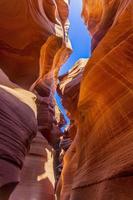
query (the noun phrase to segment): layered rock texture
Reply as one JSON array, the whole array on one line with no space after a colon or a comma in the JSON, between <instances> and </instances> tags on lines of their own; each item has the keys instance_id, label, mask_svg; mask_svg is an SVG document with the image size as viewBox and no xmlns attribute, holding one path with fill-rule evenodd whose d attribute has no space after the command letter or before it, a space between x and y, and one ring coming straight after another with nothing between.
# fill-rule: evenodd
<instances>
[{"instance_id":1,"label":"layered rock texture","mask_svg":"<svg viewBox=\"0 0 133 200\"><path fill-rule=\"evenodd\" d=\"M133 197L132 185L133 181L132 175L133 153L133 138L132 134L133 126L133 108L132 104L133 100L133 44L133 0L99 0L83 0L83 10L82 15L89 30L92 36L92 55L87 64L84 71L81 83L78 104L76 112L76 121L78 129L76 136L72 145L64 158L64 168L62 174L62 185L60 188L60 200L87 200L89 199L94 200L114 200L118 199L125 200L131 200ZM73 112L70 105L73 104L73 98L69 99L69 103L64 99L67 109L71 111L71 115L73 116ZM67 82L62 84L61 88L67 88Z\"/></svg>"},{"instance_id":2,"label":"layered rock texture","mask_svg":"<svg viewBox=\"0 0 133 200\"><path fill-rule=\"evenodd\" d=\"M0 29L1 27L0 36L0 66L7 74L10 79L21 86L29 88L34 81L39 77L37 76L42 76L51 69L53 65L58 64L65 60L69 53L69 50L67 50L68 42L67 32L68 32L69 23L67 19L68 15L68 1L63 1L41 0L33 1L21 0L19 1L13 0L12 3L8 0L2 0L0 3ZM40 50L43 44L44 48L43 54L45 67L40 69L39 61L40 57ZM62 50L60 55L60 49Z\"/></svg>"},{"instance_id":3,"label":"layered rock texture","mask_svg":"<svg viewBox=\"0 0 133 200\"><path fill-rule=\"evenodd\" d=\"M29 149L30 144L32 140L35 136L37 131L37 122L36 117L37 113L35 101L37 97L32 93L23 89L16 85L12 83L4 73L1 69L0 72L0 126L0 172L1 170L0 179L0 189L4 185L13 182L18 182L19 180L20 170L22 169L25 157ZM1 189L0 192L0 198L2 198L1 195Z\"/></svg>"},{"instance_id":4,"label":"layered rock texture","mask_svg":"<svg viewBox=\"0 0 133 200\"><path fill-rule=\"evenodd\" d=\"M133 182L132 174L133 158L133 126L133 52L133 0L83 0L83 8L82 15L92 37L92 57L88 60L83 59L76 63L72 70L63 76L59 77L58 92L62 98L62 102L68 113L71 123L68 131L68 135L73 141L70 147L67 151L64 157L62 174L57 186L57 198L61 200L119 200L133 200L133 194L132 186ZM32 143L29 154L26 158L22 172L20 183L10 198L12 200L40 200L44 199L54 200L54 174L56 178L56 166L59 154L58 147L61 127L65 121L55 102L54 95L56 89L58 72L61 66L66 60L71 52L68 36L68 30L69 26L68 17L68 0L18 0L0 0L0 69L0 98L1 104L0 111L0 127L2 127L0 137L1 140L0 147L5 150L0 156L2 161L2 156L8 154L8 159L4 157L7 163L16 166L22 167L25 155L29 147L31 140L37 134ZM11 175L10 165L3 168L0 161L0 166L5 177L6 182L1 184L2 185L10 181L18 181L19 176L15 177L16 173L16 167ZM36 108L35 101L36 97L37 110L38 130L36 124Z\"/></svg>"},{"instance_id":5,"label":"layered rock texture","mask_svg":"<svg viewBox=\"0 0 133 200\"><path fill-rule=\"evenodd\" d=\"M61 76L59 76L59 83L57 89L57 90L59 94L62 98L62 103L65 108L66 108L69 113L72 113L72 116L76 115L78 101L79 95L80 85L84 69L86 64L88 60L89 59L81 59L77 62L76 62L72 69L68 71L69 72ZM72 117L70 116L69 116L70 118Z\"/></svg>"},{"instance_id":6,"label":"layered rock texture","mask_svg":"<svg viewBox=\"0 0 133 200\"><path fill-rule=\"evenodd\" d=\"M57 89L57 90L59 94L62 98L62 102L63 106L67 109L67 114L70 119L70 125L67 131L67 137L71 138L73 141L72 145L69 148L65 154L63 164L63 168L62 172L57 188L57 195L58 199L70 199L70 195L71 193L74 175L77 167L77 155L76 148L77 138L76 140L77 134L77 130L78 114L78 110L77 106L79 97L80 86L82 78L83 72L87 63L88 59L81 59L77 62L76 62L72 69L67 73L66 74L59 77L59 83Z\"/></svg>"},{"instance_id":7,"label":"layered rock texture","mask_svg":"<svg viewBox=\"0 0 133 200\"><path fill-rule=\"evenodd\" d=\"M12 195L11 199L16 200L20 197L22 199L29 200L34 198L39 200L44 199L55 199L54 190L54 172L52 168L54 154L53 152L59 139L61 126L65 123L64 119L56 104L54 97L57 81L57 75L61 66L71 53L71 48L68 37L68 30L69 26L68 17L68 1L64 0L61 1L57 0L54 1L50 0L29 0L31 1L24 0L16 1L2 0L0 3L0 67L9 78L0 80L2 87L9 86L9 92L13 86L18 91L13 93L14 96L17 92L20 97L23 90L23 88L32 92L27 92L27 97L29 93L36 97L38 126L38 135L37 133L37 129L33 129L37 135L33 142L30 152L26 159L23 170L20 183ZM25 116L20 112L23 115L22 120L25 126L29 125L33 122L32 115L30 120L26 117L30 112ZM30 107L29 102L26 98L23 98L26 104ZM15 130L19 132L19 128ZM51 147L48 142L52 145Z\"/></svg>"},{"instance_id":8,"label":"layered rock texture","mask_svg":"<svg viewBox=\"0 0 133 200\"><path fill-rule=\"evenodd\" d=\"M12 194L10 199L13 200L17 200L19 196L19 200L30 200L34 199L38 200L42 199L55 200L54 189L54 182L53 161L53 150L52 148L40 133L38 132L37 136L33 141L30 150L29 154L26 158L24 166L21 175L21 181L14 192Z\"/></svg>"}]
</instances>

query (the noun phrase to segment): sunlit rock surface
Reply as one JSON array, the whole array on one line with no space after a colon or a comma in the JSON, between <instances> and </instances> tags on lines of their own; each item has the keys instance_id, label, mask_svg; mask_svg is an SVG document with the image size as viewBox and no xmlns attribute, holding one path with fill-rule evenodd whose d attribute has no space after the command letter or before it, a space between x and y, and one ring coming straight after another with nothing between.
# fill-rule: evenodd
<instances>
[{"instance_id":1,"label":"sunlit rock surface","mask_svg":"<svg viewBox=\"0 0 133 200\"><path fill-rule=\"evenodd\" d=\"M11 198L12 199L18 200L19 197L26 200L36 198L37 200L46 199L55 199L54 192L53 149L56 149L56 141L57 143L60 135L60 127L65 123L59 109L57 115L56 103L54 97L54 93L56 89L57 77L58 72L61 66L69 56L71 52L71 46L68 37L68 27L69 29L68 12L69 2L66 0L59 1L45 0L32 0L28 1L24 0L16 1L2 0L0 3L0 68L6 73L9 78L0 80L2 85L9 87L9 90L17 85L19 89L16 91L21 93L21 87L31 91L37 96L37 107L38 129L43 136L37 135L32 144L30 152L26 159L23 170L20 183L14 192ZM29 104L25 97L25 103ZM12 83L13 86L10 86L10 79ZM48 142L53 146L54 147L49 146ZM18 96L22 96L19 93ZM25 119L28 119L24 116ZM31 122L32 124L32 117Z\"/></svg>"},{"instance_id":2,"label":"sunlit rock surface","mask_svg":"<svg viewBox=\"0 0 133 200\"><path fill-rule=\"evenodd\" d=\"M16 188L11 197L11 200L17 200L19 195L21 194L20 200L22 199L28 200L32 200L33 198L37 200L44 200L42 199L51 200L55 200L54 187L55 182L54 171L54 158L55 152L54 148L59 139L60 133L55 114L55 101L53 95L53 87L55 86L52 77L47 76L45 77L45 81L39 82L34 89L34 93L36 94L37 98L37 106L38 118L37 116L38 122L38 129L39 131L32 143L30 151L26 158L24 166L22 172L20 184ZM58 116L58 123L60 123L60 116Z\"/></svg>"},{"instance_id":3,"label":"sunlit rock surface","mask_svg":"<svg viewBox=\"0 0 133 200\"><path fill-rule=\"evenodd\" d=\"M68 1L62 0L64 1L40 0L32 0L28 1L24 0L16 1L18 0L12 0L12 2L9 0L1 0L0 3L0 60L0 67L4 70L11 80L25 88L29 88L33 82L37 79L41 72L42 74L45 69L40 69L39 63L40 53L41 46L45 43L45 62L46 66L45 71L48 71L47 67L52 67L54 62L61 59L61 55L65 61L65 55L68 54L67 47L69 46L68 42L69 43L67 35L69 24L67 19L68 15ZM59 54L58 50L62 48L62 55Z\"/></svg>"},{"instance_id":4,"label":"sunlit rock surface","mask_svg":"<svg viewBox=\"0 0 133 200\"><path fill-rule=\"evenodd\" d=\"M72 187L74 175L76 171L77 164L76 143L76 138L75 138L77 131L77 123L76 125L77 119L77 107L79 95L80 85L82 78L83 72L88 59L80 59L79 61L75 63L74 67L67 73L59 77L59 83L57 89L57 90L62 99L62 103L65 108L68 111L67 114L70 119L70 126L67 132L67 137L72 138L70 139L74 140L72 144L69 148L65 154L63 162L63 168L61 176L58 182L56 191L57 197L57 199L65 200L69 199L72 191Z\"/></svg>"},{"instance_id":5,"label":"sunlit rock surface","mask_svg":"<svg viewBox=\"0 0 133 200\"><path fill-rule=\"evenodd\" d=\"M36 138L34 139L32 144L31 147L29 155L26 158L24 166L22 172L21 177L21 181L14 192L13 193L10 199L13 200L24 200L34 200L32 199L41 200L46 199L51 200L55 200L54 190L53 161L53 149L43 137L40 133L38 133Z\"/></svg>"},{"instance_id":6,"label":"sunlit rock surface","mask_svg":"<svg viewBox=\"0 0 133 200\"><path fill-rule=\"evenodd\" d=\"M69 199L72 191L72 187L73 181L77 166L77 159L76 144L77 138L76 140L77 126L77 107L79 95L80 85L81 82L84 69L88 60L89 59L80 59L79 61L75 63L74 67L67 73L66 74L59 77L59 83L57 89L57 90L59 94L62 98L62 102L63 106L67 109L68 113L67 114L69 117L71 121L70 122L70 126L68 130L67 136L74 140L72 144L67 151L64 157L63 166L63 170L59 181L57 187L57 191L56 191L58 199L65 200Z\"/></svg>"},{"instance_id":7,"label":"sunlit rock surface","mask_svg":"<svg viewBox=\"0 0 133 200\"><path fill-rule=\"evenodd\" d=\"M68 176L67 178L62 174L64 182L61 190L61 199L70 200L89 200L87 199L96 200L115 200L119 199L124 200L132 200L133 196L132 184L133 184L132 172L133 158L133 137L132 133L133 127L133 105L132 107L133 97L133 43L133 0L115 0L109 1L87 0L83 0L83 10L82 14L92 36L92 55L87 64L84 71L81 83L80 92L77 111L78 115L78 129L76 137L76 160L77 164L71 187L65 188L65 184L67 185L67 179L72 179ZM69 165L67 162L64 166L64 172L71 165L71 160ZM66 197L62 196L62 191L63 191Z\"/></svg>"},{"instance_id":8,"label":"sunlit rock surface","mask_svg":"<svg viewBox=\"0 0 133 200\"><path fill-rule=\"evenodd\" d=\"M84 17L88 22L88 28L89 26L89 22L93 22L94 30L92 33L92 49L94 50L91 58L88 62L82 80L78 105L79 117L79 129L78 133L79 139L77 147L78 157L78 165L73 183L73 191L71 196L71 200L87 199L95 200L122 199L124 200L133 198L133 192L131 186L133 182L132 176L133 152L133 138L132 134L133 114L133 105L132 107L133 97L132 89L133 83L133 49L132 45L133 41L133 20L132 16L133 8L133 1L129 0L102 1L99 10L97 6L98 1L90 2L89 9L92 15L88 12L88 17L84 15ZM84 1L84 8L86 8L88 0L85 5ZM95 23L96 17L98 21ZM96 14L93 5L96 9Z\"/></svg>"},{"instance_id":9,"label":"sunlit rock surface","mask_svg":"<svg viewBox=\"0 0 133 200\"><path fill-rule=\"evenodd\" d=\"M65 108L71 113L72 113L73 118L75 113L76 116L77 106L79 96L80 84L82 77L85 66L88 60L89 59L80 59L80 60L76 62L73 68L67 73L61 76L59 76L59 83L57 89L57 90L59 94L62 98L62 103Z\"/></svg>"},{"instance_id":10,"label":"sunlit rock surface","mask_svg":"<svg viewBox=\"0 0 133 200\"><path fill-rule=\"evenodd\" d=\"M133 100L133 29L133 0L83 0L83 10L82 15L91 34L92 38L92 55L88 62L84 64L85 68L84 72L77 66L66 75L60 78L59 92L62 97L63 104L68 111L69 118L73 120L76 127L74 130L73 142L65 156L63 170L57 190L59 199L64 200L102 200L133 200L133 194L132 186L133 182L132 176L133 138L132 134L133 114L133 108L132 104ZM55 112L55 102L53 96L56 88L57 80L57 75L60 67L68 57L71 51L67 33L69 24L67 19L68 15L68 2L57 0L53 1L35 0L28 1L24 0L12 0L12 4L9 0L0 0L0 66L12 81L23 87L32 90L38 97L38 116L39 130L43 134L37 136L33 142L30 152L26 159L22 175L22 180L14 192L11 198L14 200L18 200L18 196L23 196L23 199L54 199L53 178L52 161L53 149L42 136L51 135L55 133L60 136L59 127L56 119ZM2 76L2 85L8 86L11 91L9 80L5 81ZM47 138L54 147L54 142ZM55 137L55 141L59 137Z\"/></svg>"},{"instance_id":11,"label":"sunlit rock surface","mask_svg":"<svg viewBox=\"0 0 133 200\"><path fill-rule=\"evenodd\" d=\"M36 98L34 94L21 88L17 85L11 82L1 69L0 71L0 187L11 182L18 182L20 179L20 171L23 167L25 156L27 155L32 139L36 136L37 130L37 111L35 102ZM0 194L0 199L2 198Z\"/></svg>"},{"instance_id":12,"label":"sunlit rock surface","mask_svg":"<svg viewBox=\"0 0 133 200\"><path fill-rule=\"evenodd\" d=\"M60 200L65 200L70 199L70 198L72 191L72 187L75 174L77 167L77 153L76 149L77 137L76 133L77 129L76 128L73 130L69 130L74 136L73 141L71 145L65 154L63 161L63 169L59 180L58 183L56 191L57 196L57 200L62 199ZM69 136L71 136L70 134Z\"/></svg>"}]
</instances>

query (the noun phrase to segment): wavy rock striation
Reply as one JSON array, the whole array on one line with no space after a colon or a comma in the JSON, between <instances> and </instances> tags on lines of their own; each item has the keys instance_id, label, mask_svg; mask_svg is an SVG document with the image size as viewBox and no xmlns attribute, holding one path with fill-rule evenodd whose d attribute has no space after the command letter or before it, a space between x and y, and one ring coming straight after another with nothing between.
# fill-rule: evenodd
<instances>
[{"instance_id":1,"label":"wavy rock striation","mask_svg":"<svg viewBox=\"0 0 133 200\"><path fill-rule=\"evenodd\" d=\"M57 193L58 199L66 200L70 198L74 176L77 166L77 153L76 148L77 134L76 136L77 131L78 113L77 106L79 97L80 85L82 78L83 72L87 63L88 59L80 59L79 61L75 63L74 67L67 73L66 74L59 77L59 83L57 89L58 92L62 99L62 103L63 105L67 110L67 115L69 116L70 120L70 125L68 130L67 137L70 137L73 141L72 145L69 148L65 154L64 159L63 165L63 169L58 185L57 189Z\"/></svg>"},{"instance_id":2,"label":"wavy rock striation","mask_svg":"<svg viewBox=\"0 0 133 200\"><path fill-rule=\"evenodd\" d=\"M21 87L31 91L37 95L37 105L38 111L37 115L38 121L38 131L39 133L34 140L29 153L26 159L22 173L21 181L11 197L14 200L19 197L26 200L33 199L33 196L38 199L54 199L54 181L51 176L55 177L52 167L53 159L50 155L54 148L56 149L56 143L58 142L60 134L60 128L65 122L60 111L57 112L57 106L54 97L57 81L57 75L60 67L65 61L71 53L71 46L68 37L68 30L69 26L68 15L68 11L69 5L67 0L36 0L18 0L7 1L2 0L0 3L0 68L6 73L9 78L0 80L1 84L9 87L18 87L21 94ZM52 147L47 143L45 137L53 147ZM41 148L44 148L46 152L42 152ZM46 162L47 169L44 167ZM43 188L47 188L48 190L43 190ZM40 131L41 133L44 136L40 136ZM25 121L23 126L26 126ZM10 85L11 80L13 83ZM29 102L25 99L26 103ZM28 184L28 190L26 189Z\"/></svg>"},{"instance_id":3,"label":"wavy rock striation","mask_svg":"<svg viewBox=\"0 0 133 200\"><path fill-rule=\"evenodd\" d=\"M48 71L50 67L58 61L68 56L69 52L69 43L67 35L69 24L67 19L68 15L68 1L64 1L40 0L29 0L31 1L24 0L16 1L18 0L13 0L12 3L8 0L2 0L0 3L0 61L0 66L6 73L11 80L25 88L29 88L33 82L37 79L40 74L42 75L43 71ZM39 64L40 52L41 46L45 43L45 65L46 63L45 70L40 68ZM59 53L59 49L62 49L62 55Z\"/></svg>"},{"instance_id":4,"label":"wavy rock striation","mask_svg":"<svg viewBox=\"0 0 133 200\"><path fill-rule=\"evenodd\" d=\"M59 77L59 83L57 89L57 90L59 94L62 98L62 103L65 108L66 108L69 113L72 113L73 119L75 114L76 115L78 101L79 96L80 84L82 77L85 66L88 60L89 59L79 59L81 60L77 61L71 70L69 70L69 72ZM70 115L69 117L71 118Z\"/></svg>"},{"instance_id":5,"label":"wavy rock striation","mask_svg":"<svg viewBox=\"0 0 133 200\"><path fill-rule=\"evenodd\" d=\"M133 39L133 0L99 0L83 0L83 10L82 15L89 30L92 36L92 55L87 64L84 71L80 89L77 113L78 129L76 137L76 166L74 176L71 182L67 185L68 181L67 180L71 178L68 173L64 174L62 172L63 182L61 192L61 200L80 200L82 199L87 200L89 199L94 200L107 200L112 199L131 200L133 197L132 185L133 181L132 175L133 153L133 138L132 134L133 114L133 109L132 105L133 99L133 46L132 47ZM64 171L70 167L71 163L70 161L70 166L67 162L64 166ZM71 105L67 109L71 109ZM67 195L62 196L63 193Z\"/></svg>"}]
</instances>

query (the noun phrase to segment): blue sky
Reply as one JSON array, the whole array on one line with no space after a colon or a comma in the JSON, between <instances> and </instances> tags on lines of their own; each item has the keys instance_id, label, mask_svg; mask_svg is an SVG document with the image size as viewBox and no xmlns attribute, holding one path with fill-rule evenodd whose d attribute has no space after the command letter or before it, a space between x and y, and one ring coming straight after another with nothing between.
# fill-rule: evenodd
<instances>
[{"instance_id":1,"label":"blue sky","mask_svg":"<svg viewBox=\"0 0 133 200\"><path fill-rule=\"evenodd\" d=\"M82 0L69 0L71 1L70 6L70 11L69 16L70 24L69 37L71 41L72 44L73 52L68 60L62 67L59 73L59 75L61 75L65 73L70 69L71 69L75 62L81 58L86 58L90 57L90 39L88 31L81 17L82 4ZM55 96L57 103L64 115L67 122L67 124L69 124L69 120L66 115L65 112L65 111L61 103L61 100L57 93L56 92Z\"/></svg>"},{"instance_id":2,"label":"blue sky","mask_svg":"<svg viewBox=\"0 0 133 200\"><path fill-rule=\"evenodd\" d=\"M70 0L70 11L69 16L70 24L69 37L71 41L73 50L73 52L69 59L68 60L62 67L59 74L63 74L69 70L74 64L78 59L82 58L86 58L90 57L90 40L89 33L81 17L82 5L82 0Z\"/></svg>"}]
</instances>

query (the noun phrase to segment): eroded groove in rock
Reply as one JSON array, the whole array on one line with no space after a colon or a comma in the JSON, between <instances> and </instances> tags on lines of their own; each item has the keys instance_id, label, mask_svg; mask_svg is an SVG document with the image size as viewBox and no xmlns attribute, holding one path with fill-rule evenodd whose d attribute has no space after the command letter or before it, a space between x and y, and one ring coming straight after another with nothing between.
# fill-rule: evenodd
<instances>
[{"instance_id":1,"label":"eroded groove in rock","mask_svg":"<svg viewBox=\"0 0 133 200\"><path fill-rule=\"evenodd\" d=\"M0 82L2 85L9 87L9 90L14 89L14 94L16 89L20 97L24 88L31 91L26 93L37 97L36 103L37 103L38 132L34 130L37 134L36 138L33 141L29 154L26 158L22 172L20 183L12 195L10 199L17 200L25 199L29 200L34 198L38 199L55 199L54 190L54 184L53 157L55 162L55 158L59 156L55 154L60 134L60 128L65 122L61 113L58 109L54 98L54 94L56 89L58 71L61 66L69 56L71 52L71 47L68 36L69 21L68 20L68 1L64 0L63 1L41 0L22 0L18 1L14 0L11 2L8 0L4 1L2 0L0 4L0 68L8 75L9 79L0 70L0 76L2 73L2 78ZM30 107L26 98L23 98L26 104ZM28 121L23 125L30 122L25 116L22 117ZM27 137L26 144L28 145L28 139L32 139ZM31 115L31 124L34 121ZM25 135L22 136L23 140Z\"/></svg>"},{"instance_id":2,"label":"eroded groove in rock","mask_svg":"<svg viewBox=\"0 0 133 200\"><path fill-rule=\"evenodd\" d=\"M68 136L73 141L67 152L65 148L64 164L63 169L57 185L57 195L59 200L102 200L119 200L132 200L133 196L132 185L133 181L132 176L133 138L132 134L133 114L133 109L132 105L133 99L133 30L133 0L83 0L83 8L82 15L92 37L92 57L88 60L81 60L75 64L74 68L63 76L59 77L59 85L57 79L59 68L66 60L71 52L71 47L68 36L69 23L68 18L68 0L18 0L11 0L0 0L0 69L0 89L1 87L0 97L2 104L0 117L3 121L1 138L9 132L8 138L12 144L16 137L20 137L12 148L20 147L13 153L8 152L9 159L5 161L9 163L13 166L15 161L16 166L22 167L25 154L36 131L37 135L34 139L28 156L26 157L20 183L12 195L11 200L18 200L19 195L22 200L45 199L55 200L54 189L54 174L57 179L56 165L58 161L59 147L60 127L65 123L60 112L57 107L54 97L57 85L58 84L57 90L62 98L62 102L67 111L70 118L70 128L66 131ZM36 110L35 99L37 96L38 120L38 130L36 130ZM15 137L11 138L10 131L10 120L15 124L11 126L12 130L11 134L15 134ZM7 121L2 119L5 112L7 115ZM54 172L52 166L53 160L54 158ZM23 89L22 88L32 91L32 93ZM6 154L10 145L7 144L8 148L6 150ZM3 70L8 76L8 77L1 71ZM11 175L9 180L13 181ZM18 105L18 110L14 105ZM3 142L0 143L2 148Z\"/></svg>"},{"instance_id":3,"label":"eroded groove in rock","mask_svg":"<svg viewBox=\"0 0 133 200\"><path fill-rule=\"evenodd\" d=\"M47 56L49 56L52 51L57 49L58 51L58 46L62 47L62 44L67 52L67 47L69 42L68 40L67 33L69 24L67 19L68 13L68 6L67 1L56 2L51 0L49 1L44 1L36 0L38 1L30 0L31 1L23 0L17 1L13 0L12 3L8 0L6 1L2 0L0 3L0 29L1 27L0 36L0 67L6 72L10 79L25 88L29 88L33 82L37 79L40 73L39 68L39 63L40 51L41 47L48 39L51 35L55 36L54 43L53 42L54 49L46 43L49 53ZM51 61L51 56L44 58ZM63 39L59 43L59 38ZM53 54L56 55L56 53Z\"/></svg>"},{"instance_id":4,"label":"eroded groove in rock","mask_svg":"<svg viewBox=\"0 0 133 200\"><path fill-rule=\"evenodd\" d=\"M76 161L72 162L76 164L73 177L68 175L67 171L72 164L70 154L69 159L70 164L63 162L65 163L62 175L62 184L59 192L62 200L78 200L82 199L87 200L89 199L94 200L103 200L116 199L131 200L133 196L132 186L132 162L133 152L132 148L133 144L132 142L133 106L132 108L133 95L132 91L133 87L133 53L132 45L133 41L133 20L132 16L133 8L133 1L130 0L96 1L83 0L83 10L82 15L84 18L92 37L92 55L87 64L84 71L81 83L77 112L77 122L78 130L75 139ZM72 100L67 106L68 111ZM70 115L74 115L72 111Z\"/></svg>"},{"instance_id":5,"label":"eroded groove in rock","mask_svg":"<svg viewBox=\"0 0 133 200\"><path fill-rule=\"evenodd\" d=\"M71 194L72 187L74 176L77 166L77 152L76 148L77 136L77 128L78 116L77 107L79 95L80 85L82 78L83 72L87 63L88 59L80 59L79 61L75 63L74 67L67 73L66 74L59 77L59 83L57 89L58 92L62 98L62 103L66 110L67 108L67 116L68 114L70 120L70 124L67 135L73 142L65 154L63 162L63 170L57 186L57 191L56 191L58 199L63 199L61 200L69 199Z\"/></svg>"},{"instance_id":6,"label":"eroded groove in rock","mask_svg":"<svg viewBox=\"0 0 133 200\"><path fill-rule=\"evenodd\" d=\"M59 76L59 83L57 89L58 92L62 98L62 103L65 108L71 113L73 113L72 115L74 118L74 113L75 113L77 109L77 105L79 96L80 84L82 78L83 72L83 71L88 60L89 59L81 59L77 62L76 62L72 69L67 73L65 75Z\"/></svg>"}]
</instances>

